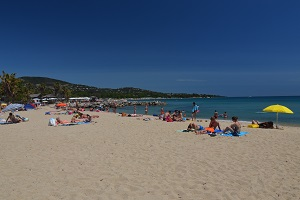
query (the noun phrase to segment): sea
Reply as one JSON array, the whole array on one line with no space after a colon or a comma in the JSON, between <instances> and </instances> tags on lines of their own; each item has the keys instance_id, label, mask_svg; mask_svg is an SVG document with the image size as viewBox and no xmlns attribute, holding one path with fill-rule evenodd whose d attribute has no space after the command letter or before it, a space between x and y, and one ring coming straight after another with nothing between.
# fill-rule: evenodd
<instances>
[{"instance_id":1,"label":"sea","mask_svg":"<svg viewBox=\"0 0 300 200\"><path fill-rule=\"evenodd\" d=\"M267 97L231 97L209 98L193 98L171 99L153 99L133 100L136 101L145 101L149 102L156 101L161 101L167 103L163 107L165 111L169 111L180 110L186 115L186 118L190 118L194 101L199 106L200 112L197 113L197 119L208 119L213 115L216 110L220 115L226 112L228 116L227 120L221 116L217 119L220 120L231 121L231 116L237 116L240 122L249 122L249 123L253 120L257 120L261 122L268 121L273 121L276 125L276 113L263 112L263 109L270 105L279 104L287 107L295 113L293 114L278 113L278 126L293 126L300 127L300 96L269 96ZM162 106L148 106L148 115L159 115ZM117 112L120 113L124 112L130 114L134 112L133 106L126 106L128 107L118 108ZM136 114L145 114L145 106L136 106Z\"/></svg>"}]
</instances>

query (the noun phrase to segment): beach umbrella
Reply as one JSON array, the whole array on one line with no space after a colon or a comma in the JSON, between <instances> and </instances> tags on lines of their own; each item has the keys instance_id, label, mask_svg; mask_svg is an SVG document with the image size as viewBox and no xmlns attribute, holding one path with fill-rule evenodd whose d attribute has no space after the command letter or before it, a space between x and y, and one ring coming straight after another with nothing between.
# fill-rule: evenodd
<instances>
[{"instance_id":1,"label":"beach umbrella","mask_svg":"<svg viewBox=\"0 0 300 200\"><path fill-rule=\"evenodd\" d=\"M292 111L288 108L282 105L281 105L275 104L277 105L271 105L263 109L264 112L272 112L276 113L276 128L278 128L278 113L294 114L293 113L293 111Z\"/></svg>"},{"instance_id":2,"label":"beach umbrella","mask_svg":"<svg viewBox=\"0 0 300 200\"><path fill-rule=\"evenodd\" d=\"M9 104L9 105L5 107L2 111L2 112L13 111L17 110L24 107L24 105L22 104Z\"/></svg>"}]
</instances>

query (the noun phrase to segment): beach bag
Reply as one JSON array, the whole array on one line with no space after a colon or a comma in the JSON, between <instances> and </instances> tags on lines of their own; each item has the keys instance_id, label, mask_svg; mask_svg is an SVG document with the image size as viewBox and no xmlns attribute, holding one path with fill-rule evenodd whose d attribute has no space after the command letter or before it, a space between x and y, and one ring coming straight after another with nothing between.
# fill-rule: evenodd
<instances>
[{"instance_id":1,"label":"beach bag","mask_svg":"<svg viewBox=\"0 0 300 200\"><path fill-rule=\"evenodd\" d=\"M56 126L56 120L54 118L50 118L49 121L48 126Z\"/></svg>"}]
</instances>

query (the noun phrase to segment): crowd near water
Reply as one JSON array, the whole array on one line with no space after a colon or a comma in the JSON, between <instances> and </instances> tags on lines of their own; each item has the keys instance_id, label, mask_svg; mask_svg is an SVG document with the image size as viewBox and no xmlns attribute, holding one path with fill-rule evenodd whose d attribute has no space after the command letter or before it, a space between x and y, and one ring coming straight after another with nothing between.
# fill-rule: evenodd
<instances>
[{"instance_id":1,"label":"crowd near water","mask_svg":"<svg viewBox=\"0 0 300 200\"><path fill-rule=\"evenodd\" d=\"M295 114L287 114L279 113L279 118L278 120L280 125L296 126L300 126L300 96L281 96L279 97L233 97L211 98L198 98L176 99L160 99L160 101L164 101L167 104L163 106L165 111L169 111L180 110L185 114L187 118L191 118L193 103L194 102L198 105L200 110L197 114L197 118L202 119L209 119L217 111L219 115L219 120L231 120L231 116L238 116L240 121L244 121L251 122L252 120L265 121L272 121L276 122L276 113L263 112L263 109L270 105L278 104L283 105L291 109ZM153 115L158 115L162 106L158 105L156 106L149 106L148 110L148 114ZM134 106L125 106L127 107L118 108L117 112L122 113L120 112L133 113L134 111ZM144 115L145 106L136 106L136 112ZM228 118L223 118L223 114L226 112L227 114Z\"/></svg>"}]
</instances>

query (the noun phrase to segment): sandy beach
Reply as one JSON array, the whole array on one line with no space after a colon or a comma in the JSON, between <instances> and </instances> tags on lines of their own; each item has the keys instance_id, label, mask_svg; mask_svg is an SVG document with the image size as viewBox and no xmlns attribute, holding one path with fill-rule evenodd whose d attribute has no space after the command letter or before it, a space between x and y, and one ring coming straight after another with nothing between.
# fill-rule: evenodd
<instances>
[{"instance_id":1,"label":"sandy beach","mask_svg":"<svg viewBox=\"0 0 300 200\"><path fill-rule=\"evenodd\" d=\"M48 125L49 118L57 116L44 113L55 109L45 106L38 110L18 112L21 116L29 118L29 122L22 122L18 124L0 125L0 199L7 200L32 199L36 200L47 199L53 200L60 199L72 200L93 199L192 199L248 199L300 199L300 127L283 127L283 130L273 129L248 128L247 124L243 124L242 130L250 133L241 137L233 137L198 135L188 132L177 132L188 127L189 122L167 122L158 120L153 117L148 122L142 119L148 116L138 117L123 117L119 114L100 112L84 112L101 116L93 119L94 123L81 125L52 127ZM72 115L59 115L61 119L70 120ZM225 128L231 122L221 122L221 128ZM207 126L208 122L203 121L197 124ZM6 118L9 113L5 113L1 118Z\"/></svg>"}]
</instances>

